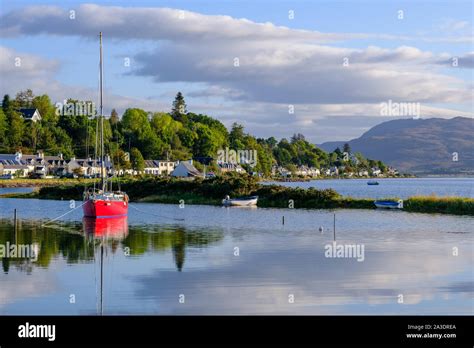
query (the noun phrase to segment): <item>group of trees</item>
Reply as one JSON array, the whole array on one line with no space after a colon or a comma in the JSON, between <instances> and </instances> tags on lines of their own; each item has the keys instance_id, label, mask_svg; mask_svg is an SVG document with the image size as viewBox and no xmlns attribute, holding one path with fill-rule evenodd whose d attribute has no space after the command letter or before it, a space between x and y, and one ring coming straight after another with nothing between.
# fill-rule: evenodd
<instances>
[{"instance_id":1,"label":"group of trees","mask_svg":"<svg viewBox=\"0 0 474 348\"><path fill-rule=\"evenodd\" d=\"M179 92L176 96L170 112L150 112L137 108L126 109L121 118L113 109L110 117L104 119L104 133L105 149L117 167L143 169L144 159L156 159L185 160L198 157L210 157L215 158L218 150L228 147L234 150L256 150L258 155L256 167L246 169L268 175L273 165L281 165L291 170L301 165L318 168L344 164L348 170L356 166L344 156L344 152L338 149L331 153L327 153L307 141L302 134L295 134L291 139L257 138L247 133L242 125L234 123L229 131L221 122L206 115L188 112L183 95ZM96 142L98 118L87 115L60 115L47 95L35 96L31 90L18 92L15 99L10 99L9 95L4 96L0 113L0 152L13 152L20 149L25 153L32 153L40 148L48 155L62 153L66 158L75 157L94 157L96 153ZM37 108L43 119L39 122L30 122L23 120L19 111L22 108ZM383 164L368 160L357 154L360 160L357 167L378 166L384 168ZM68 104L76 104L81 101L69 99Z\"/></svg>"}]
</instances>

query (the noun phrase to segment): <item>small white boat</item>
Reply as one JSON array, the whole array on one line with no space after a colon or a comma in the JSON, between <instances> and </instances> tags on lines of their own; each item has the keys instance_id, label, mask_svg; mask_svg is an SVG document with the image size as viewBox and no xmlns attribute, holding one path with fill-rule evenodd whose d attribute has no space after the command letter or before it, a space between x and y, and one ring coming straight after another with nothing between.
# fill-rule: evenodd
<instances>
[{"instance_id":1,"label":"small white boat","mask_svg":"<svg viewBox=\"0 0 474 348\"><path fill-rule=\"evenodd\" d=\"M378 208L389 209L403 209L403 200L394 201L384 200L376 200L378 201L374 201L374 205Z\"/></svg>"},{"instance_id":2,"label":"small white boat","mask_svg":"<svg viewBox=\"0 0 474 348\"><path fill-rule=\"evenodd\" d=\"M253 206L257 205L258 197L258 196L243 197L239 198L234 198L232 199L228 196L227 195L225 199L223 199L222 204L226 206Z\"/></svg>"}]
</instances>

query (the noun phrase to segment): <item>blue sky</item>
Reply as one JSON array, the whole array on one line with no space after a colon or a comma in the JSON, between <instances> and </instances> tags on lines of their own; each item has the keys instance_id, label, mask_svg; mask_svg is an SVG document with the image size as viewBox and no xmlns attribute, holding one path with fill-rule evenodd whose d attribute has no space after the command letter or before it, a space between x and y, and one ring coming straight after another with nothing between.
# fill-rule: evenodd
<instances>
[{"instance_id":1,"label":"blue sky","mask_svg":"<svg viewBox=\"0 0 474 348\"><path fill-rule=\"evenodd\" d=\"M104 30L106 110L115 107L122 113L125 108L136 106L155 111L167 111L177 90L184 92L190 111L201 112L218 118L228 125L235 121L243 123L249 132L262 136L290 137L294 132L301 132L316 143L329 140L344 140L358 136L370 127L387 120L380 115L380 104L388 100L421 103L422 117L441 117L472 116L474 50L472 36L473 6L470 1L176 1L100 1L93 7L91 1L7 1L1 0L0 45L4 52L0 67L2 74L1 93L15 94L20 89L31 87L36 94L48 93L55 102L67 98L90 98L98 93L98 42L94 33ZM12 62L16 56L31 64L28 68L13 69ZM65 17L73 9L77 16L74 22ZM450 60L457 56L461 65L452 68ZM346 56L349 60L349 69L342 68L342 61ZM232 64L235 56L241 60L237 69ZM295 114L288 114L289 104L294 105ZM124 58L130 58L130 67L124 66ZM184 18L178 19L180 9L185 11ZM290 10L294 10L294 19L287 18ZM398 18L401 9L404 19Z\"/></svg>"}]
</instances>

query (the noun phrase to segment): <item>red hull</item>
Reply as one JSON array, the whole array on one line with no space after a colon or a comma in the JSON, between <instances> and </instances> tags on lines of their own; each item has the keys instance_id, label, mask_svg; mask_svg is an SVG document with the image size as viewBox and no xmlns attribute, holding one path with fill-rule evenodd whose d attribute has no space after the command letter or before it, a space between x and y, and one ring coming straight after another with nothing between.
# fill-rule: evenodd
<instances>
[{"instance_id":1,"label":"red hull","mask_svg":"<svg viewBox=\"0 0 474 348\"><path fill-rule=\"evenodd\" d=\"M83 217L83 225L84 231L87 235L91 235L95 238L116 239L120 240L124 238L128 235L128 222L126 216L120 217L99 219L87 217Z\"/></svg>"},{"instance_id":2,"label":"red hull","mask_svg":"<svg viewBox=\"0 0 474 348\"><path fill-rule=\"evenodd\" d=\"M124 201L116 201L110 200L110 201L98 199L99 200L94 200L88 199L83 206L84 217L89 217L100 218L115 217L126 216L128 212L128 203Z\"/></svg>"}]
</instances>

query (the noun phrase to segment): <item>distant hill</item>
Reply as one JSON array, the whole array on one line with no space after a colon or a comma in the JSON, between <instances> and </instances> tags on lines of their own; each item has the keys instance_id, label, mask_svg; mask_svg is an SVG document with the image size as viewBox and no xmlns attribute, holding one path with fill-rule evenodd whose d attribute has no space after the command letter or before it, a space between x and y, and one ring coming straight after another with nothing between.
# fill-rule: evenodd
<instances>
[{"instance_id":1,"label":"distant hill","mask_svg":"<svg viewBox=\"0 0 474 348\"><path fill-rule=\"evenodd\" d=\"M474 174L474 118L457 117L450 119L433 118L429 119L403 119L388 121L375 126L358 138L348 141L327 142L318 146L326 151L332 151L337 147L342 148L344 143L349 143L352 152L360 152L366 157L380 160L399 169L400 171L418 174ZM453 153L458 153L458 160L453 162Z\"/></svg>"}]
</instances>

